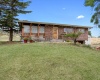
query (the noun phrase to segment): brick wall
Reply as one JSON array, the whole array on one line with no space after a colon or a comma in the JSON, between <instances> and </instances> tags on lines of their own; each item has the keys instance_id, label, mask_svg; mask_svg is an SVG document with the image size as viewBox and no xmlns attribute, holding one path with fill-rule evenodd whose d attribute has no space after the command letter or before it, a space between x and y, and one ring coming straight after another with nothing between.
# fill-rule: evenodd
<instances>
[{"instance_id":1,"label":"brick wall","mask_svg":"<svg viewBox=\"0 0 100 80\"><path fill-rule=\"evenodd\" d=\"M52 32L53 34L52 30L53 32L53 26L48 25L50 26L45 26L45 39L48 40L52 39L52 34L53 36ZM81 34L78 38L77 40L81 41L86 40L88 40L88 29L86 27L85 32L86 33ZM62 35L64 32L64 27L58 27L58 39L62 39L61 33ZM75 32L79 31L77 30L81 28L74 28L74 32Z\"/></svg>"},{"instance_id":2,"label":"brick wall","mask_svg":"<svg viewBox=\"0 0 100 80\"><path fill-rule=\"evenodd\" d=\"M45 38L45 40L51 40L53 35L53 29L53 25L44 25L45 29L45 34L44 32L43 38ZM88 40L88 28L86 28L85 31L85 33L80 35L78 39L76 40L83 40L81 41L86 40ZM62 26L63 27L59 26L54 26L54 27L58 27L58 39L62 39L62 35L60 35L64 33L64 27ZM74 28L74 32L75 32L79 31L77 30L81 28ZM24 32L24 36L29 36L31 34L29 33L25 34ZM32 36L37 37L37 34L33 34L31 33Z\"/></svg>"},{"instance_id":3,"label":"brick wall","mask_svg":"<svg viewBox=\"0 0 100 80\"><path fill-rule=\"evenodd\" d=\"M78 40L82 40L80 41L84 40L88 40L88 29L85 29L85 33L81 34L77 39Z\"/></svg>"},{"instance_id":4,"label":"brick wall","mask_svg":"<svg viewBox=\"0 0 100 80\"><path fill-rule=\"evenodd\" d=\"M52 38L52 36L53 26L45 26L45 39L47 40L51 40Z\"/></svg>"}]
</instances>

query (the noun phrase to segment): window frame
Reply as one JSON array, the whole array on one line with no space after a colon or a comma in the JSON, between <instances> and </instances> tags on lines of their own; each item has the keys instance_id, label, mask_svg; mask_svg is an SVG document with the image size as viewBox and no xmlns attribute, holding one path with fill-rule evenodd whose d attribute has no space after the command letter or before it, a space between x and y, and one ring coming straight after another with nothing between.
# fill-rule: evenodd
<instances>
[{"instance_id":1,"label":"window frame","mask_svg":"<svg viewBox=\"0 0 100 80\"><path fill-rule=\"evenodd\" d=\"M74 29L72 28L64 28L64 32L66 33L70 33L74 32Z\"/></svg>"}]
</instances>

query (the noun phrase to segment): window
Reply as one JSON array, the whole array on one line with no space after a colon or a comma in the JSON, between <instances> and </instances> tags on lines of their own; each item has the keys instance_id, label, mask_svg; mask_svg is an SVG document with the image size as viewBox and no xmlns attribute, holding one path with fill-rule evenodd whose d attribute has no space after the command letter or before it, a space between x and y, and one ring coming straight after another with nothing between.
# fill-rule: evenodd
<instances>
[{"instance_id":1,"label":"window","mask_svg":"<svg viewBox=\"0 0 100 80\"><path fill-rule=\"evenodd\" d=\"M64 28L64 32L69 33L73 32L73 28Z\"/></svg>"},{"instance_id":2,"label":"window","mask_svg":"<svg viewBox=\"0 0 100 80\"><path fill-rule=\"evenodd\" d=\"M32 33L37 33L37 26L32 26Z\"/></svg>"},{"instance_id":3,"label":"window","mask_svg":"<svg viewBox=\"0 0 100 80\"><path fill-rule=\"evenodd\" d=\"M44 27L42 26L40 26L40 33L44 33Z\"/></svg>"},{"instance_id":4,"label":"window","mask_svg":"<svg viewBox=\"0 0 100 80\"><path fill-rule=\"evenodd\" d=\"M30 26L26 25L24 25L24 33L30 33Z\"/></svg>"},{"instance_id":5,"label":"window","mask_svg":"<svg viewBox=\"0 0 100 80\"><path fill-rule=\"evenodd\" d=\"M82 33L85 33L85 29L79 29L78 31Z\"/></svg>"}]
</instances>

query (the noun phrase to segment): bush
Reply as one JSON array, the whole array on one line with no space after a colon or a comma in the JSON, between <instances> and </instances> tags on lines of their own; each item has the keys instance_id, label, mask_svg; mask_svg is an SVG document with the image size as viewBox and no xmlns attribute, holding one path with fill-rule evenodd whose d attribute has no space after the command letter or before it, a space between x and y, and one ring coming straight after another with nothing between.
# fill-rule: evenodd
<instances>
[{"instance_id":1,"label":"bush","mask_svg":"<svg viewBox=\"0 0 100 80\"><path fill-rule=\"evenodd\" d=\"M66 42L70 42L70 40L66 40Z\"/></svg>"},{"instance_id":2,"label":"bush","mask_svg":"<svg viewBox=\"0 0 100 80\"><path fill-rule=\"evenodd\" d=\"M24 38L22 39L24 40L28 40L28 38L26 37Z\"/></svg>"}]
</instances>

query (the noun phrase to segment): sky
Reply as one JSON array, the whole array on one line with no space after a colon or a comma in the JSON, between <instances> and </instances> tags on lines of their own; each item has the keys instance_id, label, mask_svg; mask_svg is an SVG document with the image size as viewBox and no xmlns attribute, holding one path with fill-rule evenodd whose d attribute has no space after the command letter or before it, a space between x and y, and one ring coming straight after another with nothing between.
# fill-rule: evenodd
<instances>
[{"instance_id":1,"label":"sky","mask_svg":"<svg viewBox=\"0 0 100 80\"><path fill-rule=\"evenodd\" d=\"M89 26L94 28L91 29L90 30L92 34L92 36L96 37L100 36L100 29L96 27L97 26L92 23L90 23L90 20L93 13L93 9L90 7L85 7L84 5L84 1L86 0L29 0L33 2L28 6L26 10L32 11L31 13L25 14L19 14L18 18L21 20L27 20L31 21L44 22L56 23L67 24L76 25Z\"/></svg>"}]
</instances>

